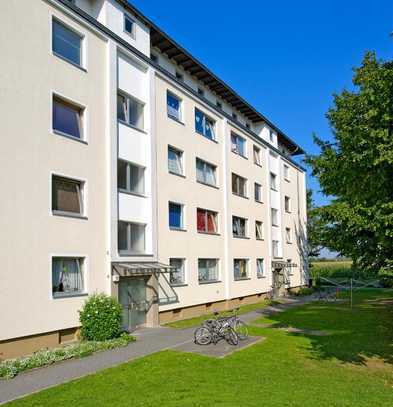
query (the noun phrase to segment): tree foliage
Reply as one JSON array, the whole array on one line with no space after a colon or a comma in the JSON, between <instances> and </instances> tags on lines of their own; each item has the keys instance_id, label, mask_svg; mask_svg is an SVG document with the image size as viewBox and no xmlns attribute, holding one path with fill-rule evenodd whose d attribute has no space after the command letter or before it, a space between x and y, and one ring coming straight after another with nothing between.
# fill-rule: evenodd
<instances>
[{"instance_id":1,"label":"tree foliage","mask_svg":"<svg viewBox=\"0 0 393 407\"><path fill-rule=\"evenodd\" d=\"M312 190L308 189L307 192L307 240L308 252L307 254L308 258L318 257L323 247L321 236L323 225L319 212L319 209L315 207L312 195Z\"/></svg>"},{"instance_id":2,"label":"tree foliage","mask_svg":"<svg viewBox=\"0 0 393 407\"><path fill-rule=\"evenodd\" d=\"M309 156L307 160L320 183L323 193L332 197L331 203L316 210L317 214L323 225L320 235L321 244L345 256L351 257L355 264L368 270L379 271L392 269L393 265L393 62L378 60L374 53L370 52L365 55L362 65L354 71L353 83L354 91L345 90L340 94L334 95L334 106L328 111L327 116L333 131L335 142L329 144L316 137L315 141L322 151L316 156Z\"/></svg>"}]
</instances>

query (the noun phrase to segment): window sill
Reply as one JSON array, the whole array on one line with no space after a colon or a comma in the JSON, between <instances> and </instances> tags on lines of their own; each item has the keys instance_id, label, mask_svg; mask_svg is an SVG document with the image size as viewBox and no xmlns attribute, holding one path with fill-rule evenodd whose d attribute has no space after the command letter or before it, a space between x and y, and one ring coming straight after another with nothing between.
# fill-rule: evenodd
<instances>
[{"instance_id":1,"label":"window sill","mask_svg":"<svg viewBox=\"0 0 393 407\"><path fill-rule=\"evenodd\" d=\"M271 191L278 192L278 189L274 188L271 187L270 189Z\"/></svg>"},{"instance_id":2,"label":"window sill","mask_svg":"<svg viewBox=\"0 0 393 407\"><path fill-rule=\"evenodd\" d=\"M134 192L129 191L122 189L120 189L119 187L118 192L121 193L128 195L144 198L146 198L148 197L144 194L142 194Z\"/></svg>"},{"instance_id":3,"label":"window sill","mask_svg":"<svg viewBox=\"0 0 393 407\"><path fill-rule=\"evenodd\" d=\"M153 255L154 254L150 254L143 252L118 252L120 258L121 257L152 257Z\"/></svg>"},{"instance_id":4,"label":"window sill","mask_svg":"<svg viewBox=\"0 0 393 407\"><path fill-rule=\"evenodd\" d=\"M84 297L88 296L88 293L84 293L80 292L78 293L74 293L66 294L68 293L59 294L61 293L57 294L53 293L52 296L52 298L56 300L58 299L75 298L80 297Z\"/></svg>"},{"instance_id":5,"label":"window sill","mask_svg":"<svg viewBox=\"0 0 393 407\"><path fill-rule=\"evenodd\" d=\"M52 215L55 216L71 218L84 220L88 220L88 217L79 214L59 211L52 211Z\"/></svg>"},{"instance_id":6,"label":"window sill","mask_svg":"<svg viewBox=\"0 0 393 407\"><path fill-rule=\"evenodd\" d=\"M208 235L217 236L221 236L221 234L220 233L212 232L198 231L200 230L196 231L198 232L198 234Z\"/></svg>"},{"instance_id":7,"label":"window sill","mask_svg":"<svg viewBox=\"0 0 393 407\"><path fill-rule=\"evenodd\" d=\"M257 274L257 278L260 279L265 279L268 277L266 276L258 276Z\"/></svg>"},{"instance_id":8,"label":"window sill","mask_svg":"<svg viewBox=\"0 0 393 407\"><path fill-rule=\"evenodd\" d=\"M287 241L286 240L286 244L291 245L293 244L293 242Z\"/></svg>"},{"instance_id":9,"label":"window sill","mask_svg":"<svg viewBox=\"0 0 393 407\"><path fill-rule=\"evenodd\" d=\"M237 236L233 235L233 238L240 239L250 240L250 237L244 236Z\"/></svg>"},{"instance_id":10,"label":"window sill","mask_svg":"<svg viewBox=\"0 0 393 407\"><path fill-rule=\"evenodd\" d=\"M234 281L247 281L252 279L249 277L245 277L243 278L234 278Z\"/></svg>"},{"instance_id":11,"label":"window sill","mask_svg":"<svg viewBox=\"0 0 393 407\"><path fill-rule=\"evenodd\" d=\"M65 138L72 139L70 140L76 141L83 144L88 145L88 142L80 138L75 137L66 133L64 133L60 131L53 129L52 128L52 133L55 135L61 136Z\"/></svg>"},{"instance_id":12,"label":"window sill","mask_svg":"<svg viewBox=\"0 0 393 407\"><path fill-rule=\"evenodd\" d=\"M259 204L263 204L264 202L260 200L255 200L255 202Z\"/></svg>"},{"instance_id":13,"label":"window sill","mask_svg":"<svg viewBox=\"0 0 393 407\"><path fill-rule=\"evenodd\" d=\"M168 173L172 175L179 176L177 177L184 178L185 180L186 176L182 174L181 174L168 170Z\"/></svg>"},{"instance_id":14,"label":"window sill","mask_svg":"<svg viewBox=\"0 0 393 407\"><path fill-rule=\"evenodd\" d=\"M262 164L258 163L254 161L254 164L259 167L262 168L263 167Z\"/></svg>"},{"instance_id":15,"label":"window sill","mask_svg":"<svg viewBox=\"0 0 393 407\"><path fill-rule=\"evenodd\" d=\"M233 150L231 150L232 152L233 153L238 156L246 160L248 160L248 157L237 152Z\"/></svg>"},{"instance_id":16,"label":"window sill","mask_svg":"<svg viewBox=\"0 0 393 407\"><path fill-rule=\"evenodd\" d=\"M179 124L183 125L184 127L185 125L186 124L179 119L175 117L168 114L167 113L167 117L172 120Z\"/></svg>"},{"instance_id":17,"label":"window sill","mask_svg":"<svg viewBox=\"0 0 393 407\"><path fill-rule=\"evenodd\" d=\"M172 231L185 232L187 232L187 229L175 227L171 227L171 226L168 228Z\"/></svg>"},{"instance_id":18,"label":"window sill","mask_svg":"<svg viewBox=\"0 0 393 407\"><path fill-rule=\"evenodd\" d=\"M272 224L272 227L278 227L280 225L276 224Z\"/></svg>"},{"instance_id":19,"label":"window sill","mask_svg":"<svg viewBox=\"0 0 393 407\"><path fill-rule=\"evenodd\" d=\"M262 238L256 238L257 241L263 241L266 239Z\"/></svg>"},{"instance_id":20,"label":"window sill","mask_svg":"<svg viewBox=\"0 0 393 407\"><path fill-rule=\"evenodd\" d=\"M52 55L60 59L65 62L66 62L82 71L82 72L87 73L87 68L86 70L83 66L79 65L76 63L57 53L53 51L52 50Z\"/></svg>"},{"instance_id":21,"label":"window sill","mask_svg":"<svg viewBox=\"0 0 393 407\"><path fill-rule=\"evenodd\" d=\"M289 178L284 178L285 181L289 183L291 182Z\"/></svg>"},{"instance_id":22,"label":"window sill","mask_svg":"<svg viewBox=\"0 0 393 407\"><path fill-rule=\"evenodd\" d=\"M238 197L245 199L249 199L249 197L244 195L245 196L235 193L236 192L232 192L232 194Z\"/></svg>"},{"instance_id":23,"label":"window sill","mask_svg":"<svg viewBox=\"0 0 393 407\"><path fill-rule=\"evenodd\" d=\"M198 281L199 285L204 285L213 284L220 283L223 281L219 280L204 281L200 281L200 280Z\"/></svg>"},{"instance_id":24,"label":"window sill","mask_svg":"<svg viewBox=\"0 0 393 407\"><path fill-rule=\"evenodd\" d=\"M213 188L214 188L218 190L219 188L218 186L201 181L197 180L196 179L197 183Z\"/></svg>"},{"instance_id":25,"label":"window sill","mask_svg":"<svg viewBox=\"0 0 393 407\"><path fill-rule=\"evenodd\" d=\"M186 287L189 285L185 283L181 283L175 284L174 283L169 285L171 285L171 287L178 288L182 287Z\"/></svg>"},{"instance_id":26,"label":"window sill","mask_svg":"<svg viewBox=\"0 0 393 407\"><path fill-rule=\"evenodd\" d=\"M210 138L203 134L204 133L198 132L196 129L196 133L201 136L205 139L206 139L215 143L218 144L218 141L215 139Z\"/></svg>"},{"instance_id":27,"label":"window sill","mask_svg":"<svg viewBox=\"0 0 393 407\"><path fill-rule=\"evenodd\" d=\"M127 127L142 133L145 134L147 134L148 133L144 130L133 125L122 120L118 119L118 123L119 123Z\"/></svg>"},{"instance_id":28,"label":"window sill","mask_svg":"<svg viewBox=\"0 0 393 407\"><path fill-rule=\"evenodd\" d=\"M289 211L285 211L286 214L291 214L293 212Z\"/></svg>"}]
</instances>

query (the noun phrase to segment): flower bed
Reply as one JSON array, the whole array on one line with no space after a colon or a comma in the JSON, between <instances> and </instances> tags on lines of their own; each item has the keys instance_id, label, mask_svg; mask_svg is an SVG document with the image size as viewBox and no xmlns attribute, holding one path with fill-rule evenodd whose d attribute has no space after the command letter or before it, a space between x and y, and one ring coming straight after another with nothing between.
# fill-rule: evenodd
<instances>
[{"instance_id":1,"label":"flower bed","mask_svg":"<svg viewBox=\"0 0 393 407\"><path fill-rule=\"evenodd\" d=\"M24 371L36 368L47 366L57 362L75 358L80 358L85 357L97 352L126 346L131 342L135 341L134 337L125 333L123 333L117 338L100 342L94 341L82 341L82 342L53 349L45 349L38 351L32 355L16 359L11 359L0 362L0 379L9 379L14 377Z\"/></svg>"}]
</instances>

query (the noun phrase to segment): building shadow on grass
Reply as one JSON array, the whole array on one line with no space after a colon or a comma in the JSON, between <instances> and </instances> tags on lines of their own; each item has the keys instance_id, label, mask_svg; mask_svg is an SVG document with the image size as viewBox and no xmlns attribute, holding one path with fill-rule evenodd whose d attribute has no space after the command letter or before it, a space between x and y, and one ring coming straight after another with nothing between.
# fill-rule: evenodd
<instances>
[{"instance_id":1,"label":"building shadow on grass","mask_svg":"<svg viewBox=\"0 0 393 407\"><path fill-rule=\"evenodd\" d=\"M343 362L364 365L372 358L376 358L385 363L393 365L393 293L390 298L377 298L363 299L354 305L354 309L350 308L348 302L336 304L328 303L314 303L298 309L294 309L284 313L277 313L268 318L274 321L274 327L288 326L306 330L319 330L327 333L327 335L317 335L304 332L298 333L288 332L288 335L302 336L308 338L310 345L306 347L311 353L313 359L336 359Z\"/></svg>"}]
</instances>

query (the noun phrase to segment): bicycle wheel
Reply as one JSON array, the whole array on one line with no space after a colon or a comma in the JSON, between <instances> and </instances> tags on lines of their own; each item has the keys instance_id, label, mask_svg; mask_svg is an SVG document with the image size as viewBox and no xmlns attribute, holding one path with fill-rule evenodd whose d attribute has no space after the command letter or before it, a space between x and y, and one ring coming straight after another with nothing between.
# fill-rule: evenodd
<instances>
[{"instance_id":1,"label":"bicycle wheel","mask_svg":"<svg viewBox=\"0 0 393 407\"><path fill-rule=\"evenodd\" d=\"M197 344L202 345L206 345L210 344L212 340L212 336L210 330L205 327L199 327L194 333L194 342Z\"/></svg>"},{"instance_id":2,"label":"bicycle wheel","mask_svg":"<svg viewBox=\"0 0 393 407\"><path fill-rule=\"evenodd\" d=\"M226 332L225 337L225 338L228 343L234 346L238 345L239 341L239 339L233 328L229 327L228 328Z\"/></svg>"},{"instance_id":3,"label":"bicycle wheel","mask_svg":"<svg viewBox=\"0 0 393 407\"><path fill-rule=\"evenodd\" d=\"M238 319L234 322L233 328L239 339L240 340L244 340L248 338L248 328L246 324L242 321Z\"/></svg>"}]
</instances>

